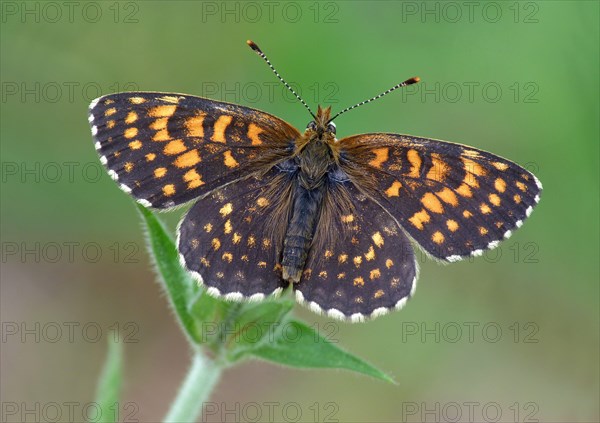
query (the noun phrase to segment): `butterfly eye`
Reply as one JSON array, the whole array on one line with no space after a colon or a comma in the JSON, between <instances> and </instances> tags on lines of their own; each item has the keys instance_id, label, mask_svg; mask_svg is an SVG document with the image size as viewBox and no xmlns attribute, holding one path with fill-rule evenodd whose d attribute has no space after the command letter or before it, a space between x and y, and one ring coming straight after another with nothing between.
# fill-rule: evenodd
<instances>
[{"instance_id":1,"label":"butterfly eye","mask_svg":"<svg viewBox=\"0 0 600 423\"><path fill-rule=\"evenodd\" d=\"M316 132L317 126L315 121L311 121L307 126L307 129L315 130Z\"/></svg>"},{"instance_id":2,"label":"butterfly eye","mask_svg":"<svg viewBox=\"0 0 600 423\"><path fill-rule=\"evenodd\" d=\"M328 124L328 131L332 133L332 134L336 134L336 125L332 122Z\"/></svg>"}]
</instances>

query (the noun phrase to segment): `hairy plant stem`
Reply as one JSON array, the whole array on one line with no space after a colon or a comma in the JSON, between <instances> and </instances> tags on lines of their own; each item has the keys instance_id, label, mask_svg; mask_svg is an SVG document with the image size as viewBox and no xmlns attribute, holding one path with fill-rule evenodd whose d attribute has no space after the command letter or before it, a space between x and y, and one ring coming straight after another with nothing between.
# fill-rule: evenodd
<instances>
[{"instance_id":1,"label":"hairy plant stem","mask_svg":"<svg viewBox=\"0 0 600 423\"><path fill-rule=\"evenodd\" d=\"M207 401L217 382L219 381L223 368L199 350L197 350L193 358L191 367L176 397L163 421L171 423L195 422L202 409L203 404Z\"/></svg>"}]
</instances>

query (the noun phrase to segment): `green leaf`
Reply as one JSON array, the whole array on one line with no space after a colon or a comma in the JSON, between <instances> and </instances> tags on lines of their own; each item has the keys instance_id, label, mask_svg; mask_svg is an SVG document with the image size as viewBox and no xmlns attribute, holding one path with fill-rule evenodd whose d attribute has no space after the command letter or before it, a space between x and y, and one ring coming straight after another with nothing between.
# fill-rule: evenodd
<instances>
[{"instance_id":1,"label":"green leaf","mask_svg":"<svg viewBox=\"0 0 600 423\"><path fill-rule=\"evenodd\" d=\"M280 329L279 335L273 342L263 345L248 352L251 354L262 359L293 367L304 368L336 368L349 370L373 377L391 383L396 383L390 376L361 359L340 348L320 335L314 330L300 321L291 320L284 323Z\"/></svg>"},{"instance_id":2,"label":"green leaf","mask_svg":"<svg viewBox=\"0 0 600 423\"><path fill-rule=\"evenodd\" d=\"M188 309L189 313L198 321L213 321L225 315L228 309L232 304L232 303L214 297L208 294L205 289L201 288L193 297L190 302Z\"/></svg>"},{"instance_id":3,"label":"green leaf","mask_svg":"<svg viewBox=\"0 0 600 423\"><path fill-rule=\"evenodd\" d=\"M122 345L119 339L114 339L117 333L112 333L113 336L109 336L108 353L105 363L99 378L96 395L96 402L101 412L100 418L96 421L103 423L120 421L118 415L120 408L119 403L122 385L122 369L123 365L122 360Z\"/></svg>"},{"instance_id":4,"label":"green leaf","mask_svg":"<svg viewBox=\"0 0 600 423\"><path fill-rule=\"evenodd\" d=\"M219 329L222 324L221 322L228 316L232 307L236 306L236 303L229 302L215 298L208 294L205 289L201 289L192 299L188 308L189 312L197 322L196 328L198 335L199 342L210 348L215 352L220 348L217 334L220 332Z\"/></svg>"},{"instance_id":5,"label":"green leaf","mask_svg":"<svg viewBox=\"0 0 600 423\"><path fill-rule=\"evenodd\" d=\"M179 255L173 239L169 236L163 223L150 211L139 204L138 209L144 220L148 236L148 248L160 276L161 285L167 294L179 322L192 344L200 344L200 332L196 321L190 313L188 306L192 299L201 290L191 278L186 270L182 268L179 262Z\"/></svg>"},{"instance_id":6,"label":"green leaf","mask_svg":"<svg viewBox=\"0 0 600 423\"><path fill-rule=\"evenodd\" d=\"M254 349L258 348L266 343L274 342L279 335L280 326L284 323L285 316L291 311L295 303L288 299L283 300L270 300L257 303L246 303L231 321L227 331L226 332L227 338L223 340L227 351L227 361L231 363L237 361Z\"/></svg>"}]
</instances>

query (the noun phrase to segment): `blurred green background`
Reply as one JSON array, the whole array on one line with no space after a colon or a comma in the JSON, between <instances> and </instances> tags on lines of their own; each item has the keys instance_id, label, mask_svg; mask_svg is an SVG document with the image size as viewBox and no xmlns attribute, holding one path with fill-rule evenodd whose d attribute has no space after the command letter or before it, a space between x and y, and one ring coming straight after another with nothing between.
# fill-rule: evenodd
<instances>
[{"instance_id":1,"label":"blurred green background","mask_svg":"<svg viewBox=\"0 0 600 423\"><path fill-rule=\"evenodd\" d=\"M460 142L507 157L535 172L544 184L542 199L529 221L497 250L476 260L445 266L423 259L417 295L404 310L362 325L332 323L297 306L297 312L327 336L396 377L398 387L343 372L290 370L252 361L228 371L211 398L217 414L205 413L206 420L252 420L260 411L260 421L495 421L499 421L592 422L599 421L599 230L598 225L599 3L595 1L491 2L167 2L5 2L1 2L1 159L2 163L1 388L3 419L18 422L25 406L40 420L52 418L48 404L60 403L61 421L69 420L67 403L74 402L74 420L81 420L84 406L93 399L96 380L104 358L109 329L119 327L128 341L125 345L126 384L120 419L158 420L165 412L189 364L189 351L154 280L137 214L130 198L120 191L100 167L87 124L87 103L101 94L131 89L169 91L208 96L266 110L303 129L310 118L301 105L290 98L264 63L245 46L246 39L255 40L314 109L318 101L336 110L374 95L411 76L419 75L424 82L338 118L338 137L363 132L398 132ZM183 211L161 215L173 228Z\"/></svg>"}]
</instances>

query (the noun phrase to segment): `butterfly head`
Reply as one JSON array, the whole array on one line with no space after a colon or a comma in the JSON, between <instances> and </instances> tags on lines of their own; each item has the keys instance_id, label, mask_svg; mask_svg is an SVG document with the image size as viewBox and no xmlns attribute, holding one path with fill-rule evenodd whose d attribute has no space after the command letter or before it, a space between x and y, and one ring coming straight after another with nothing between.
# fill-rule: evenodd
<instances>
[{"instance_id":1,"label":"butterfly head","mask_svg":"<svg viewBox=\"0 0 600 423\"><path fill-rule=\"evenodd\" d=\"M336 127L334 123L330 122L331 111L331 107L323 108L319 105L315 119L308 123L305 133L305 135L309 140L336 141Z\"/></svg>"}]
</instances>

